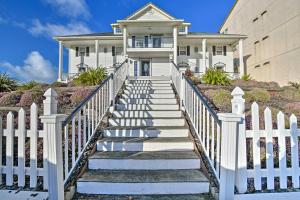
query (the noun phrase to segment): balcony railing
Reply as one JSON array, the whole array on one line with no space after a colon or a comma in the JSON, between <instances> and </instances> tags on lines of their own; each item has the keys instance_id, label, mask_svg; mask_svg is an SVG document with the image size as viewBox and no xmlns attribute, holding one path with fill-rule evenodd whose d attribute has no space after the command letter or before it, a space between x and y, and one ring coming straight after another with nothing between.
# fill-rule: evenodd
<instances>
[{"instance_id":1,"label":"balcony railing","mask_svg":"<svg viewBox=\"0 0 300 200\"><path fill-rule=\"evenodd\" d=\"M128 41L128 48L173 48L173 38L171 37L148 37L148 39L147 39L144 37L136 37L134 38L129 38Z\"/></svg>"}]
</instances>

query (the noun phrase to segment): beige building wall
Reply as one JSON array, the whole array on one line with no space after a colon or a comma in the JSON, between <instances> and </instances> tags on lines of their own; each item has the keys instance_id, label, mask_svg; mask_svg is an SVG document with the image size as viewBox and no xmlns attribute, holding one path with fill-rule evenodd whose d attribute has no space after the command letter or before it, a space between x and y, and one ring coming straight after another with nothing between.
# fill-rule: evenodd
<instances>
[{"instance_id":1,"label":"beige building wall","mask_svg":"<svg viewBox=\"0 0 300 200\"><path fill-rule=\"evenodd\" d=\"M246 71L253 78L260 81L273 81L277 82L281 85L285 85L290 81L300 81L300 0L237 0L236 4L226 20L220 30L221 33L244 34L249 37L244 42L244 60Z\"/></svg>"}]
</instances>

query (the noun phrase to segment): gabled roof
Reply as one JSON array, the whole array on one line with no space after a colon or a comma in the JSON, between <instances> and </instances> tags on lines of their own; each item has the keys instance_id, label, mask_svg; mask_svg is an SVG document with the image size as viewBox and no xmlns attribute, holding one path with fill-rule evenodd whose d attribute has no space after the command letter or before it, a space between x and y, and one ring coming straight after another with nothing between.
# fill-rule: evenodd
<instances>
[{"instance_id":1,"label":"gabled roof","mask_svg":"<svg viewBox=\"0 0 300 200\"><path fill-rule=\"evenodd\" d=\"M149 9L154 9L154 10L168 18L170 20L175 20L176 18L172 16L162 9L158 7L151 2L150 2L143 7L138 10L134 13L127 17L125 20L131 20L138 16L142 13L148 10Z\"/></svg>"}]
</instances>

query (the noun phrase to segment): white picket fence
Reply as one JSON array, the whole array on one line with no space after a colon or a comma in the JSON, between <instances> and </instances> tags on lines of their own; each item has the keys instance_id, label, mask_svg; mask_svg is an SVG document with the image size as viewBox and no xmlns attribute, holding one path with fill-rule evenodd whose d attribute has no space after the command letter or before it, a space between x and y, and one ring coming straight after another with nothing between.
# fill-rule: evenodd
<instances>
[{"instance_id":1,"label":"white picket fence","mask_svg":"<svg viewBox=\"0 0 300 200\"><path fill-rule=\"evenodd\" d=\"M264 111L264 120L259 119L259 108L257 103L253 103L251 109L251 129L246 129L244 92L238 86L232 93L232 113L221 113L217 114L210 106L207 100L202 95L196 87L184 74L185 69L179 68L173 63L171 71L171 76L173 83L182 103L182 108L186 113L199 140L205 155L219 185L219 200L244 199L266 199L279 200L288 198L291 199L300 199L299 184L300 173L299 162L299 142L300 132L297 126L297 119L294 115L290 116L287 126L284 114L280 111L277 115L277 128L273 127L272 116L271 110L267 107ZM265 124L258 124L262 121Z\"/></svg>"},{"instance_id":2,"label":"white picket fence","mask_svg":"<svg viewBox=\"0 0 300 200\"><path fill-rule=\"evenodd\" d=\"M32 188L36 188L38 183L38 177L42 177L43 181L43 189L48 189L47 182L47 174L45 169L47 165L46 155L47 153L45 133L43 130L38 130L38 109L37 104L33 103L30 110L30 128L28 131L25 126L25 111L22 107L18 112L17 120L18 126L15 130L14 120L15 122L15 117L13 113L9 112L6 117L6 127L7 128L3 129L2 117L0 117L0 177L5 173L5 185L9 186L13 186L14 182L14 175L18 176L17 177L17 187L25 187L25 176L29 176L29 186ZM42 143L43 154L42 163L38 163L38 159L37 155L38 143L38 139L42 139L41 143ZM26 161L26 150L25 141L28 141L30 145L29 156ZM5 164L2 164L2 154L3 144L5 144ZM14 155L15 150L16 144L17 146L17 156ZM25 162L29 163L29 167L25 165ZM0 180L0 184L4 184L1 178ZM14 143L17 138L17 144ZM38 167L38 164L41 166L43 167Z\"/></svg>"},{"instance_id":3,"label":"white picket fence","mask_svg":"<svg viewBox=\"0 0 300 200\"><path fill-rule=\"evenodd\" d=\"M33 103L30 110L30 129L26 130L25 112L22 107L19 111L16 120L13 113L9 112L5 118L0 117L0 176L5 175L5 182L0 178L0 183L3 188L0 191L0 195L6 195L5 198L15 198L19 192L7 192L10 186L16 186L25 194L29 196L23 198L31 198L29 193L21 190L28 186L34 190L37 194L41 191L48 191L48 199L53 200L60 200L64 199L64 186L74 171L88 145L98 129L100 124L108 110L112 107L115 98L125 81L128 73L128 66L127 60L115 68L109 69L109 76L83 101L79 104L69 116L61 114L57 114L57 92L50 88L43 94L46 98L43 102L44 111L42 116L38 116L38 109L37 104ZM2 149L5 149L5 162L2 164ZM39 118L43 128L39 131ZM38 187L40 183L43 183L43 188ZM8 193L15 195L7 197ZM39 197L44 198L45 194ZM6 120L6 124L1 123ZM14 155L16 151L18 155ZM42 156L39 152L42 152Z\"/></svg>"}]
</instances>

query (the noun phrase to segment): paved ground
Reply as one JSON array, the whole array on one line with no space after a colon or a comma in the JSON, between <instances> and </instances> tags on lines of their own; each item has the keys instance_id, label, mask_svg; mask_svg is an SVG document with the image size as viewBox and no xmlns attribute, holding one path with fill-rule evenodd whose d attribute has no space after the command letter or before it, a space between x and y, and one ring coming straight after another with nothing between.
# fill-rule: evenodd
<instances>
[{"instance_id":1,"label":"paved ground","mask_svg":"<svg viewBox=\"0 0 300 200\"><path fill-rule=\"evenodd\" d=\"M213 198L208 195L200 194L202 195L160 195L140 196L128 196L124 195L120 196L102 195L88 195L76 194L73 200L118 200L213 200Z\"/></svg>"}]
</instances>

